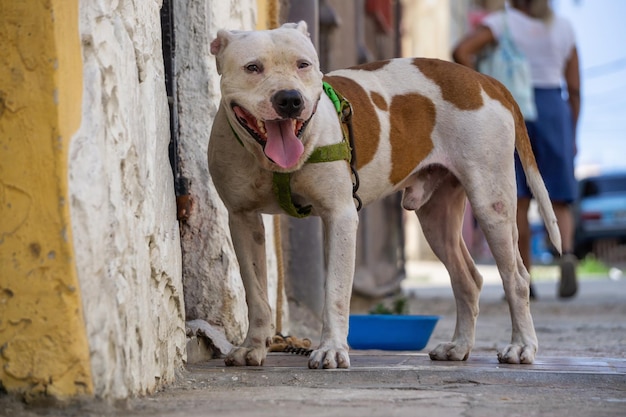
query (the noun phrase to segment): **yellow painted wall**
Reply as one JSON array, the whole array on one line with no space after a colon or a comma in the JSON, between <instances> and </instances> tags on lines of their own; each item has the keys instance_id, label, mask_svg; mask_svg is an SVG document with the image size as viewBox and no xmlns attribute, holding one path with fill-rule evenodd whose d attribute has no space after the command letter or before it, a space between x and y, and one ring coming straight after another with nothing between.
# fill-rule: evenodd
<instances>
[{"instance_id":1,"label":"yellow painted wall","mask_svg":"<svg viewBox=\"0 0 626 417\"><path fill-rule=\"evenodd\" d=\"M93 393L88 344L83 317L81 299L73 252L68 201L68 153L71 138L80 125L82 82L82 64L78 23L78 0L19 1L0 0L0 172L0 382L10 392L23 393L28 398L44 393L61 398Z\"/></svg>"}]
</instances>

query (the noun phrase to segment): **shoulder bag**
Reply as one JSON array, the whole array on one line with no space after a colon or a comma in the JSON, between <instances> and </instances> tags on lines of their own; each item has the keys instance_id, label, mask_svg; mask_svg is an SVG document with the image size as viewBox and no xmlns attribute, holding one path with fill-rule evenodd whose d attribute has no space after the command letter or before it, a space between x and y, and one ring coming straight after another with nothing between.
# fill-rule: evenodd
<instances>
[{"instance_id":1,"label":"shoulder bag","mask_svg":"<svg viewBox=\"0 0 626 417\"><path fill-rule=\"evenodd\" d=\"M525 56L517 47L512 39L508 23L507 11L503 13L504 23L504 31L496 46L494 47L478 60L477 71L491 76L504 84L511 93L518 104L525 120L532 121L537 119L537 113L534 96L534 89L529 64Z\"/></svg>"}]
</instances>

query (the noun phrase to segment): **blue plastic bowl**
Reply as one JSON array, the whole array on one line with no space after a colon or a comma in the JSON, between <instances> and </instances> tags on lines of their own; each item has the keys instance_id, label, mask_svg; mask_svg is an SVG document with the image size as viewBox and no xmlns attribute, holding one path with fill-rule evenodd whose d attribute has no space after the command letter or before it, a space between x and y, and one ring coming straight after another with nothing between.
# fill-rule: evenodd
<instances>
[{"instance_id":1,"label":"blue plastic bowl","mask_svg":"<svg viewBox=\"0 0 626 417\"><path fill-rule=\"evenodd\" d=\"M421 350L426 346L440 316L406 315L378 315L368 314L366 315L350 315L349 322L348 344L353 349L403 350Z\"/></svg>"}]
</instances>

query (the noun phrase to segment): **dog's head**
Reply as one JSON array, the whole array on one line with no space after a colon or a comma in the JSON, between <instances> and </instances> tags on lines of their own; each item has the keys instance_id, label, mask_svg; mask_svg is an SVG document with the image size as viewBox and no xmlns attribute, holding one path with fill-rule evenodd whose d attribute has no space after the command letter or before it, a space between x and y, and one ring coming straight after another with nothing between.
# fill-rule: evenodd
<instances>
[{"instance_id":1,"label":"dog's head","mask_svg":"<svg viewBox=\"0 0 626 417\"><path fill-rule=\"evenodd\" d=\"M228 114L230 124L247 147L264 160L261 165L277 170L289 170L301 166L304 152L303 135L314 113L322 91L322 76L316 51L308 35L306 22L286 24L277 29L264 31L219 31L215 40L211 41L211 53L216 56L217 68L221 76L222 99Z\"/></svg>"}]
</instances>

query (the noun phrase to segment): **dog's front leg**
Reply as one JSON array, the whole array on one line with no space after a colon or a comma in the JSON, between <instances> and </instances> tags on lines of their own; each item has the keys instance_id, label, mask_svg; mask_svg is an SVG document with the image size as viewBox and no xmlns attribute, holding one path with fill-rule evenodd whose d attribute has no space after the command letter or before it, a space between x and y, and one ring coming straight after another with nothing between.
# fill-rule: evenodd
<instances>
[{"instance_id":1,"label":"dog's front leg","mask_svg":"<svg viewBox=\"0 0 626 417\"><path fill-rule=\"evenodd\" d=\"M322 215L324 227L326 269L325 300L323 315L323 326L320 345L311 355L308 364L309 368L317 368L321 367L329 369L340 368L349 368L350 364L347 341L349 313L356 254L356 239L358 223L358 217L355 207L351 205L338 212L331 212L328 216Z\"/></svg>"},{"instance_id":2,"label":"dog's front leg","mask_svg":"<svg viewBox=\"0 0 626 417\"><path fill-rule=\"evenodd\" d=\"M228 355L225 360L226 365L235 366L249 365L258 366L264 363L267 353L267 349L273 334L273 326L267 294L267 274L265 248L265 235L262 219L259 213L231 213L229 215L229 224L234 248L236 253L245 290L248 309L249 328L242 346L234 348Z\"/></svg>"}]
</instances>

